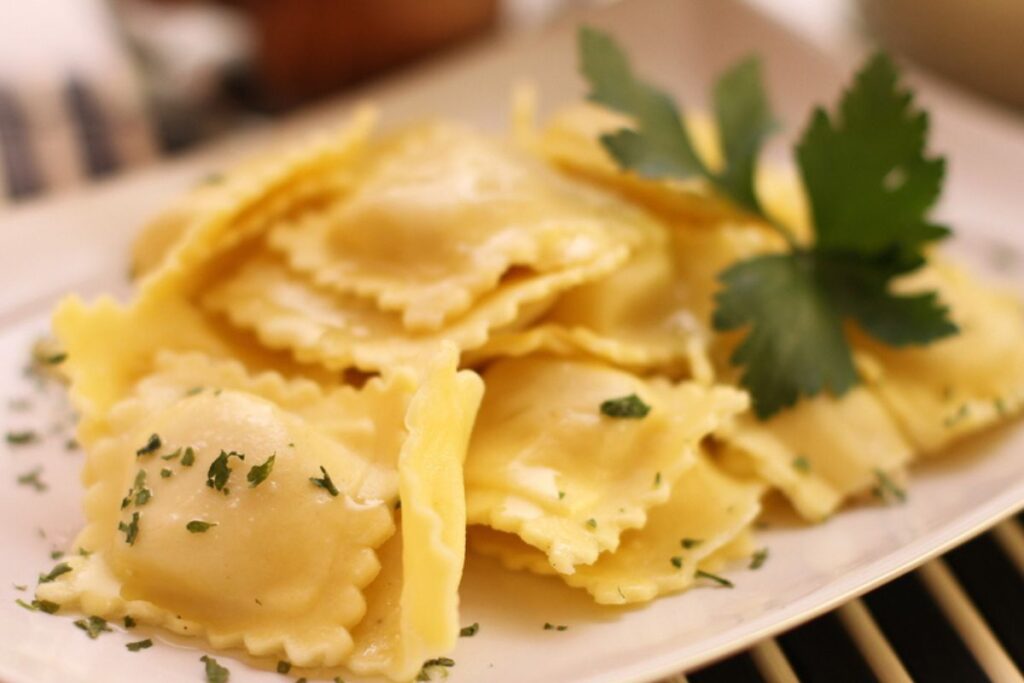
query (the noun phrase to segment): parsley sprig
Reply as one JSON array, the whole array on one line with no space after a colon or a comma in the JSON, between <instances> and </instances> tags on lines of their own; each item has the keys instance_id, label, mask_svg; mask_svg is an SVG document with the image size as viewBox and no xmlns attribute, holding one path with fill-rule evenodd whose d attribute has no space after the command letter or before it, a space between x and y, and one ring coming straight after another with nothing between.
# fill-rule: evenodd
<instances>
[{"instance_id":1,"label":"parsley sprig","mask_svg":"<svg viewBox=\"0 0 1024 683\"><path fill-rule=\"evenodd\" d=\"M738 262L722 273L712 323L716 331L745 331L729 362L743 369L739 382L752 393L755 412L763 420L804 397L828 391L839 397L859 381L845 325L852 321L873 338L889 346L925 345L959 331L934 292L895 294L891 289L892 281L923 266L927 245L950 234L948 229L927 219L941 191L945 160L926 155L928 115L914 107L912 94L900 85L897 68L885 54L874 55L858 73L833 114L817 107L796 149L796 159L810 202L814 225L814 241L804 245L762 208L753 183L760 150L775 126L757 58L748 58L726 72L713 87L714 111L725 159L721 170L710 169L699 156L683 122L683 115L669 95L635 76L624 52L608 35L585 27L578 36L582 71L590 86L590 100L632 117L634 126L601 136L601 144L622 168L650 178L705 178L716 193L782 235L788 249Z\"/></svg>"}]
</instances>

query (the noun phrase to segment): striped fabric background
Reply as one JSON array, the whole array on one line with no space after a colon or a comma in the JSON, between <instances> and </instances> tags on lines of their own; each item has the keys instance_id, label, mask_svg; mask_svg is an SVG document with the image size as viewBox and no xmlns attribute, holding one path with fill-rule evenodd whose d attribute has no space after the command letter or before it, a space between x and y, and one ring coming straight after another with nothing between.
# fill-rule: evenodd
<instances>
[{"instance_id":1,"label":"striped fabric background","mask_svg":"<svg viewBox=\"0 0 1024 683\"><path fill-rule=\"evenodd\" d=\"M982 536L871 593L786 634L764 641L750 650L707 667L666 679L666 683L809 682L995 681L999 683L1024 680L1024 516L1009 519ZM78 70L74 62L54 66L63 73L53 91L26 89L11 61L0 46L0 182L0 205L37 199L150 162L160 156L160 135L132 67L122 52L108 51L104 60L90 62ZM83 12L78 18L95 22L86 33L96 40L110 40L112 28ZM10 11L0 8L0 24Z\"/></svg>"}]
</instances>

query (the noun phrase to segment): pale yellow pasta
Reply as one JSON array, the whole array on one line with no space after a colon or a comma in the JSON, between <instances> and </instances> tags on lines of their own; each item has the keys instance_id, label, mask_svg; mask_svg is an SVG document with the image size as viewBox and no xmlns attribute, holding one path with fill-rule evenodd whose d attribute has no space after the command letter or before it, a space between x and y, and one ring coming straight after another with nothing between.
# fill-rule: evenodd
<instances>
[{"instance_id":1,"label":"pale yellow pasta","mask_svg":"<svg viewBox=\"0 0 1024 683\"><path fill-rule=\"evenodd\" d=\"M481 295L495 288L508 269L518 267L549 274L596 260L601 254L617 246L642 243L658 227L643 211L562 177L539 162L490 138L450 125L432 124L401 132L398 138L381 144L383 150L351 194L315 220L284 225L272 231L271 244L284 251L293 267L310 275L320 285L339 291L373 298L379 308L401 312L401 321L410 330L437 330L453 318L467 311Z\"/></svg>"},{"instance_id":2,"label":"pale yellow pasta","mask_svg":"<svg viewBox=\"0 0 1024 683\"><path fill-rule=\"evenodd\" d=\"M500 360L483 373L488 389L472 439L466 466L468 521L515 534L544 552L555 570L570 575L581 565L594 563L600 553L617 548L623 531L644 526L649 508L667 500L673 482L693 465L699 441L746 406L746 395L731 389L688 383L675 385L663 379L646 380L596 363L544 357ZM652 408L643 419L612 418L600 412L603 401L635 394Z\"/></svg>"},{"instance_id":3,"label":"pale yellow pasta","mask_svg":"<svg viewBox=\"0 0 1024 683\"><path fill-rule=\"evenodd\" d=\"M693 585L697 568L706 568L710 559L743 534L759 513L763 485L753 480L737 480L723 473L705 457L701 457L673 483L669 500L650 509L647 522L643 527L624 532L618 549L600 555L594 564L578 566L574 573L559 575L568 585L588 591L599 604L620 604L646 602L668 593L679 591ZM543 553L512 535L500 533L485 527L474 527L470 536L472 549L485 555L497 557L509 569L523 569L542 574L557 574ZM724 554L731 557L738 556L737 549L747 550L749 543L742 539Z\"/></svg>"},{"instance_id":4,"label":"pale yellow pasta","mask_svg":"<svg viewBox=\"0 0 1024 683\"><path fill-rule=\"evenodd\" d=\"M157 376L140 384L137 393L113 408L108 419L111 436L98 441L88 450L86 508L87 525L75 543L92 554L76 560L74 571L39 587L39 597L110 619L130 615L138 621L162 626L184 635L202 635L215 648L243 647L253 655L283 657L301 666L338 665L353 647L349 631L362 618L365 607L361 592L380 569L374 551L394 532L390 505L372 474L373 454L353 453L303 417L258 394L232 388L194 392L172 389ZM255 482L249 473L252 466L266 465L273 460L264 482ZM315 486L311 478L331 478L331 486ZM226 476L217 484L218 460Z\"/></svg>"},{"instance_id":5,"label":"pale yellow pasta","mask_svg":"<svg viewBox=\"0 0 1024 683\"><path fill-rule=\"evenodd\" d=\"M318 288L268 254L254 258L232 276L209 292L202 300L209 309L223 313L237 326L254 331L269 348L290 350L297 360L306 363L318 363L335 370L354 366L367 372L414 361L446 339L462 349L472 349L484 344L494 330L524 325L549 306L557 292L607 273L628 258L628 248L620 245L599 256L597 260L560 271L542 274L520 273L507 277L499 287L485 296L467 313L440 331L413 334L405 330L398 314L379 310L368 300Z\"/></svg>"},{"instance_id":6,"label":"pale yellow pasta","mask_svg":"<svg viewBox=\"0 0 1024 683\"><path fill-rule=\"evenodd\" d=\"M882 403L866 387L856 387L839 399L826 394L803 400L764 423L746 415L736 420L734 429L723 430L720 436L724 446L723 459L734 471L754 474L780 490L804 518L816 522L831 515L845 499L877 488L883 478L898 483L904 481L906 468L915 453Z\"/></svg>"},{"instance_id":7,"label":"pale yellow pasta","mask_svg":"<svg viewBox=\"0 0 1024 683\"><path fill-rule=\"evenodd\" d=\"M360 674L384 674L398 681L411 679L426 660L450 652L459 636L458 589L464 563L466 515L462 468L470 435L483 392L483 384L478 375L469 371L456 372L458 355L454 346L446 345L427 369L422 386L413 399L405 421L409 436L402 448L399 463L401 498L401 531L382 552L384 571L368 590L369 613L355 633L355 648L345 665Z\"/></svg>"},{"instance_id":8,"label":"pale yellow pasta","mask_svg":"<svg viewBox=\"0 0 1024 683\"><path fill-rule=\"evenodd\" d=\"M1002 421L1019 412L1024 400L1024 318L1018 298L981 282L955 266L936 256L928 266L899 284L906 291L935 290L942 303L949 307L952 319L961 328L958 334L925 346L887 347L863 338L857 343L877 361L867 372L874 390L891 411L915 447L925 454L935 453L956 439Z\"/></svg>"}]
</instances>

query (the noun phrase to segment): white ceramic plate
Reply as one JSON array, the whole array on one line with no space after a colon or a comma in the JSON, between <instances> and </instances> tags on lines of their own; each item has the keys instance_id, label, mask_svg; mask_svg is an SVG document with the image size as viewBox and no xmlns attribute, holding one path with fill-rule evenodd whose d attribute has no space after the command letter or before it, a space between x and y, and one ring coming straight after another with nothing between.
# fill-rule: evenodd
<instances>
[{"instance_id":1,"label":"white ceramic plate","mask_svg":"<svg viewBox=\"0 0 1024 683\"><path fill-rule=\"evenodd\" d=\"M918 468L905 506L858 506L817 527L772 528L759 535L772 554L762 570L735 572L736 589L698 589L636 609L596 608L587 597L555 580L509 573L480 558L470 557L462 590L464 623L480 622L478 636L460 640L450 681L559 681L563 682L649 680L706 662L812 617L920 563L1021 508L1024 503L1024 430L1011 427L961 446L944 459ZM33 613L15 606L16 584L34 584L38 572L51 567L50 550L66 547L81 523L78 475L82 454L64 450L70 423L57 389L39 394L22 374L32 339L46 331L47 311L61 293L72 289L89 296L108 289L125 293L126 248L141 221L181 188L243 153L337 116L350 105L342 102L266 133L249 134L211 151L72 198L9 213L0 223L0 426L3 430L35 427L47 435L40 444L0 451L0 679L8 683L202 681L201 651L191 643L150 633L157 646L133 655L123 645L144 635L113 632L91 641L66 618ZM587 20L611 30L625 42L645 73L677 91L687 102L702 103L708 82L726 63L753 50L764 55L776 106L793 135L813 101L830 101L847 71L740 3L667 0L638 0L604 9ZM1024 208L1017 183L1024 174L1024 135L1014 124L965 99L932 88L925 98L935 115L938 146L952 157L952 182L943 211L964 236L951 248L983 269L1004 268L1024 239L1012 231ZM545 33L435 64L374 89L391 122L440 113L494 128L504 122L508 87L517 76L533 76L547 106L579 97L582 85L575 79L574 27L568 23ZM233 683L283 680L232 652L217 655L231 670ZM48 489L44 494L15 484L17 476L39 466ZM19 412L6 401L28 396L34 409ZM570 625L566 632L543 631L544 621Z\"/></svg>"}]
</instances>

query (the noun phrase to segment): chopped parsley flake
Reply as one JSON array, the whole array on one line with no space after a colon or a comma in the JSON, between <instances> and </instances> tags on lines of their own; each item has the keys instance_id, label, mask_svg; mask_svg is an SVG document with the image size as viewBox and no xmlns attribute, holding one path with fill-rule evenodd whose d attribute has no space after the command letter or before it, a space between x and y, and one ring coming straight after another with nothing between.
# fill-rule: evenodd
<instances>
[{"instance_id":1,"label":"chopped parsley flake","mask_svg":"<svg viewBox=\"0 0 1024 683\"><path fill-rule=\"evenodd\" d=\"M49 487L39 478L42 472L41 468L38 467L17 477L17 483L20 485L32 487L36 492L45 492Z\"/></svg>"},{"instance_id":2,"label":"chopped parsley flake","mask_svg":"<svg viewBox=\"0 0 1024 683\"><path fill-rule=\"evenodd\" d=\"M168 468L162 468L160 471L160 478L169 478L173 476L173 471Z\"/></svg>"},{"instance_id":3,"label":"chopped parsley flake","mask_svg":"<svg viewBox=\"0 0 1024 683\"><path fill-rule=\"evenodd\" d=\"M205 674L207 683L227 683L231 674L228 669L220 665L214 658L204 655L200 659L205 665Z\"/></svg>"},{"instance_id":4,"label":"chopped parsley flake","mask_svg":"<svg viewBox=\"0 0 1024 683\"><path fill-rule=\"evenodd\" d=\"M683 556L673 556L670 560L671 564L678 569L682 568L683 564Z\"/></svg>"},{"instance_id":5,"label":"chopped parsley flake","mask_svg":"<svg viewBox=\"0 0 1024 683\"><path fill-rule=\"evenodd\" d=\"M192 387L185 392L185 396L188 397L193 396L203 391L204 387L200 386Z\"/></svg>"},{"instance_id":6,"label":"chopped parsley flake","mask_svg":"<svg viewBox=\"0 0 1024 683\"><path fill-rule=\"evenodd\" d=\"M97 639L102 632L112 632L105 620L97 616L91 616L86 619L75 620L74 625L85 632L90 639Z\"/></svg>"},{"instance_id":7,"label":"chopped parsley flake","mask_svg":"<svg viewBox=\"0 0 1024 683\"><path fill-rule=\"evenodd\" d=\"M51 582L63 574L71 572L72 568L65 562L59 562L49 573L40 575L38 580L39 584Z\"/></svg>"},{"instance_id":8,"label":"chopped parsley flake","mask_svg":"<svg viewBox=\"0 0 1024 683\"><path fill-rule=\"evenodd\" d=\"M967 418L969 414L969 405L965 403L966 404L961 404L955 413L945 418L942 424L947 428L952 428Z\"/></svg>"},{"instance_id":9,"label":"chopped parsley flake","mask_svg":"<svg viewBox=\"0 0 1024 683\"><path fill-rule=\"evenodd\" d=\"M884 471L877 468L874 472L877 480L877 484L872 491L876 497L884 501L895 501L899 503L905 502L907 498L906 492Z\"/></svg>"},{"instance_id":10,"label":"chopped parsley flake","mask_svg":"<svg viewBox=\"0 0 1024 683\"><path fill-rule=\"evenodd\" d=\"M30 611L40 611L49 614L54 614L60 609L60 605L51 601L41 600L33 600L29 603L17 598L15 602L20 606Z\"/></svg>"},{"instance_id":11,"label":"chopped parsley flake","mask_svg":"<svg viewBox=\"0 0 1024 683\"><path fill-rule=\"evenodd\" d=\"M124 618L123 622L125 629L131 629L136 626L136 622L134 618L127 614Z\"/></svg>"},{"instance_id":12,"label":"chopped parsley flake","mask_svg":"<svg viewBox=\"0 0 1024 683\"><path fill-rule=\"evenodd\" d=\"M8 431L6 434L6 442L10 445L26 445L34 443L40 438L34 430L19 430L17 431Z\"/></svg>"},{"instance_id":13,"label":"chopped parsley flake","mask_svg":"<svg viewBox=\"0 0 1024 683\"><path fill-rule=\"evenodd\" d=\"M57 365L62 363L67 359L68 355L65 351L42 356L39 359L42 363L48 365Z\"/></svg>"},{"instance_id":14,"label":"chopped parsley flake","mask_svg":"<svg viewBox=\"0 0 1024 683\"><path fill-rule=\"evenodd\" d=\"M65 442L64 446L66 451L73 451L78 450L79 444L76 439L72 438L68 438Z\"/></svg>"},{"instance_id":15,"label":"chopped parsley flake","mask_svg":"<svg viewBox=\"0 0 1024 683\"><path fill-rule=\"evenodd\" d=\"M28 586L23 584L12 584L13 588L16 590L23 592L27 590Z\"/></svg>"},{"instance_id":16,"label":"chopped parsley flake","mask_svg":"<svg viewBox=\"0 0 1024 683\"><path fill-rule=\"evenodd\" d=\"M654 486L656 487L660 486L662 480L662 476L660 471L657 471L654 480Z\"/></svg>"},{"instance_id":17,"label":"chopped parsley flake","mask_svg":"<svg viewBox=\"0 0 1024 683\"><path fill-rule=\"evenodd\" d=\"M593 518L591 518L586 521L586 525L592 529L596 529L597 525L597 521Z\"/></svg>"},{"instance_id":18,"label":"chopped parsley flake","mask_svg":"<svg viewBox=\"0 0 1024 683\"><path fill-rule=\"evenodd\" d=\"M480 623L476 622L471 625L460 629L460 637L472 637L476 635L479 630L479 624Z\"/></svg>"},{"instance_id":19,"label":"chopped parsley flake","mask_svg":"<svg viewBox=\"0 0 1024 683\"><path fill-rule=\"evenodd\" d=\"M137 507L146 505L152 497L152 493L150 489L146 488L141 488L136 492L135 497L135 504Z\"/></svg>"},{"instance_id":20,"label":"chopped parsley flake","mask_svg":"<svg viewBox=\"0 0 1024 683\"><path fill-rule=\"evenodd\" d=\"M136 456L141 456L150 455L154 453L161 447L162 443L161 439L158 434L154 433L150 435L150 436L145 445L140 448L136 451Z\"/></svg>"},{"instance_id":21,"label":"chopped parsley flake","mask_svg":"<svg viewBox=\"0 0 1024 683\"><path fill-rule=\"evenodd\" d=\"M124 532L125 536L125 540L128 545L134 545L135 540L137 539L139 528L138 524L140 516L138 512L133 512L130 523L119 522L118 526L118 530Z\"/></svg>"},{"instance_id":22,"label":"chopped parsley flake","mask_svg":"<svg viewBox=\"0 0 1024 683\"><path fill-rule=\"evenodd\" d=\"M247 475L247 480L252 489L257 486L267 479L273 470L276 454L272 454L263 464L253 466L249 471Z\"/></svg>"},{"instance_id":23,"label":"chopped parsley flake","mask_svg":"<svg viewBox=\"0 0 1024 683\"><path fill-rule=\"evenodd\" d=\"M286 674L290 671L292 666L290 662L284 661L278 661L276 667L276 672L282 674Z\"/></svg>"},{"instance_id":24,"label":"chopped parsley flake","mask_svg":"<svg viewBox=\"0 0 1024 683\"><path fill-rule=\"evenodd\" d=\"M615 418L636 419L642 419L650 412L651 406L647 404L634 393L629 395L606 400L600 404L600 412L609 417Z\"/></svg>"},{"instance_id":25,"label":"chopped parsley flake","mask_svg":"<svg viewBox=\"0 0 1024 683\"><path fill-rule=\"evenodd\" d=\"M428 681L432 680L431 675L431 671L440 668L441 672L443 678L447 678L448 673L446 669L455 666L454 660L446 657L438 657L440 658L431 659L424 662L419 673L417 674L416 681Z\"/></svg>"},{"instance_id":26,"label":"chopped parsley flake","mask_svg":"<svg viewBox=\"0 0 1024 683\"><path fill-rule=\"evenodd\" d=\"M716 574L711 573L703 570L698 569L695 573L696 577L710 580L726 588L733 588L734 584L729 580Z\"/></svg>"},{"instance_id":27,"label":"chopped parsley flake","mask_svg":"<svg viewBox=\"0 0 1024 683\"><path fill-rule=\"evenodd\" d=\"M183 448L179 448L172 452L171 453L160 456L162 460L169 461L180 457Z\"/></svg>"},{"instance_id":28,"label":"chopped parsley flake","mask_svg":"<svg viewBox=\"0 0 1024 683\"><path fill-rule=\"evenodd\" d=\"M234 451L226 452L222 450L218 456L208 468L206 485L213 489L227 493L225 487L232 471L229 465L229 461L231 457L237 457L240 461L245 459L245 455Z\"/></svg>"},{"instance_id":29,"label":"chopped parsley flake","mask_svg":"<svg viewBox=\"0 0 1024 683\"><path fill-rule=\"evenodd\" d=\"M555 625L549 622L545 622L543 629L546 630L550 630L563 631L567 630L568 626L566 625Z\"/></svg>"},{"instance_id":30,"label":"chopped parsley flake","mask_svg":"<svg viewBox=\"0 0 1024 683\"><path fill-rule=\"evenodd\" d=\"M137 652L141 650L149 648L153 646L152 640L147 638L143 640L132 642L126 644L126 648L131 652Z\"/></svg>"},{"instance_id":31,"label":"chopped parsley flake","mask_svg":"<svg viewBox=\"0 0 1024 683\"><path fill-rule=\"evenodd\" d=\"M1005 402L1003 398L999 397L994 400L993 404L995 409L997 413L1000 417L1005 417L1008 412Z\"/></svg>"},{"instance_id":32,"label":"chopped parsley flake","mask_svg":"<svg viewBox=\"0 0 1024 683\"><path fill-rule=\"evenodd\" d=\"M186 467L190 467L194 464L195 460L195 455L194 451L192 447L187 447L185 450L180 462L182 466Z\"/></svg>"},{"instance_id":33,"label":"chopped parsley flake","mask_svg":"<svg viewBox=\"0 0 1024 683\"><path fill-rule=\"evenodd\" d=\"M793 468L802 473L808 473L811 469L811 464L807 457L803 455L800 455L793 459L792 464Z\"/></svg>"},{"instance_id":34,"label":"chopped parsley flake","mask_svg":"<svg viewBox=\"0 0 1024 683\"><path fill-rule=\"evenodd\" d=\"M558 490L558 499L560 500L564 499L566 494L565 491Z\"/></svg>"},{"instance_id":35,"label":"chopped parsley flake","mask_svg":"<svg viewBox=\"0 0 1024 683\"><path fill-rule=\"evenodd\" d=\"M768 558L769 554L769 548L763 548L756 551L752 556L749 569L754 570L760 569L764 564Z\"/></svg>"},{"instance_id":36,"label":"chopped parsley flake","mask_svg":"<svg viewBox=\"0 0 1024 683\"><path fill-rule=\"evenodd\" d=\"M192 520L186 524L186 529L192 533L204 533L211 528L217 526L217 523L212 523L199 520Z\"/></svg>"},{"instance_id":37,"label":"chopped parsley flake","mask_svg":"<svg viewBox=\"0 0 1024 683\"><path fill-rule=\"evenodd\" d=\"M55 550L50 552L50 558L54 560L59 560L64 556L64 552L59 550Z\"/></svg>"},{"instance_id":38,"label":"chopped parsley flake","mask_svg":"<svg viewBox=\"0 0 1024 683\"><path fill-rule=\"evenodd\" d=\"M691 549L701 544L704 541L701 539L685 538L681 540L681 547L684 549Z\"/></svg>"},{"instance_id":39,"label":"chopped parsley flake","mask_svg":"<svg viewBox=\"0 0 1024 683\"><path fill-rule=\"evenodd\" d=\"M323 478L310 477L310 481L316 486L325 489L332 497L336 497L339 493L330 476L324 467L320 465L320 470L323 475Z\"/></svg>"}]
</instances>

